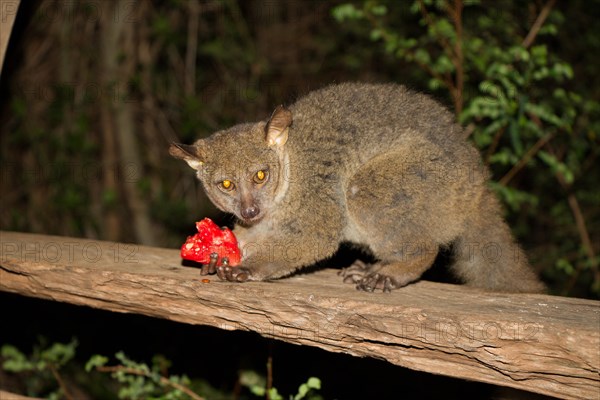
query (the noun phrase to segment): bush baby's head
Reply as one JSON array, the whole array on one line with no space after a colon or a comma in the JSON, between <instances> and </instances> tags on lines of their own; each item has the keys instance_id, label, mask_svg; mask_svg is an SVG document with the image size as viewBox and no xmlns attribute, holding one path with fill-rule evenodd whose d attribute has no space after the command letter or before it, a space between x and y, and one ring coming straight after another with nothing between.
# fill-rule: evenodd
<instances>
[{"instance_id":1,"label":"bush baby's head","mask_svg":"<svg viewBox=\"0 0 600 400\"><path fill-rule=\"evenodd\" d=\"M209 198L219 209L233 214L246 224L256 223L268 215L286 194L289 182L286 170L288 166L286 144L292 119L292 112L279 105L269 120L256 123L237 125L229 129L217 132L208 138L199 140L192 145L172 144L169 151L172 156L182 159L197 171L197 176L202 183Z\"/></svg>"}]
</instances>

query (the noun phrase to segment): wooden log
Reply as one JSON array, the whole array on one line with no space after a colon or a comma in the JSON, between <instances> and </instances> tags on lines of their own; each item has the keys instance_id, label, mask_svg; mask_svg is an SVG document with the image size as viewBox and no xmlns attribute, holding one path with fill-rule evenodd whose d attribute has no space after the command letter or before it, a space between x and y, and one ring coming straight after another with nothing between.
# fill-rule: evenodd
<instances>
[{"instance_id":1,"label":"wooden log","mask_svg":"<svg viewBox=\"0 0 600 400\"><path fill-rule=\"evenodd\" d=\"M136 313L193 324L209 325L223 329L255 331L264 336L296 344L314 346L330 351L381 359L411 369L516 388L563 398L584 399L598 398L600 390L600 302L588 300L541 295L491 293L456 285L420 282L388 294L373 294L358 292L350 285L343 284L334 270L322 270L273 282L227 283L210 276L210 283L203 283L197 268L182 267L178 250L70 238L8 232L0 232L0 290L30 296L125 313Z\"/></svg>"},{"instance_id":2,"label":"wooden log","mask_svg":"<svg viewBox=\"0 0 600 400\"><path fill-rule=\"evenodd\" d=\"M40 398L29 397L20 395L5 391L1 390L0 391L0 400L44 400Z\"/></svg>"},{"instance_id":3,"label":"wooden log","mask_svg":"<svg viewBox=\"0 0 600 400\"><path fill-rule=\"evenodd\" d=\"M9 1L3 1L0 5L0 74L2 71L5 57L13 26L15 21L18 8L19 8L20 0L11 0Z\"/></svg>"}]
</instances>

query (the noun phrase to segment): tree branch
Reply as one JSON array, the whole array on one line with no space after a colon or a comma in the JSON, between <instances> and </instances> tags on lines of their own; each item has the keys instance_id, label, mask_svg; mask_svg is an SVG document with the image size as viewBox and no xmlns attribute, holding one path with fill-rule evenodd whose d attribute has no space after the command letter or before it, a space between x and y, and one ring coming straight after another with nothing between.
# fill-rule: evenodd
<instances>
[{"instance_id":1,"label":"tree branch","mask_svg":"<svg viewBox=\"0 0 600 400\"><path fill-rule=\"evenodd\" d=\"M572 186L571 184L567 183L562 173L558 172L555 175L562 188L568 193L567 197L567 201L571 210L581 242L590 261L594 272L594 277L595 281L600 281L600 271L596 260L596 256L585 221L579 202L575 194L570 191ZM583 266L581 262L576 268L574 273L565 288L562 294L566 295L570 292L577 281L581 273ZM554 155L555 153L552 148L548 147L548 151Z\"/></svg>"},{"instance_id":2,"label":"tree branch","mask_svg":"<svg viewBox=\"0 0 600 400\"><path fill-rule=\"evenodd\" d=\"M532 146L512 169L499 180L499 183L505 187L511 179L531 160L540 149L554 137L554 133L549 133L541 138Z\"/></svg>"},{"instance_id":3,"label":"tree branch","mask_svg":"<svg viewBox=\"0 0 600 400\"><path fill-rule=\"evenodd\" d=\"M72 396L67 388L67 387L62 378L58 372L57 368L53 365L48 363L48 367L58 384L61 389L64 396L67 400L74 400L73 396Z\"/></svg>"},{"instance_id":4,"label":"tree branch","mask_svg":"<svg viewBox=\"0 0 600 400\"><path fill-rule=\"evenodd\" d=\"M500 141L506 130L507 126L506 125L504 126L498 130L494 136L492 144L490 146L487 151L485 156L484 161L486 165L489 165L491 157L495 152L498 146Z\"/></svg>"},{"instance_id":5,"label":"tree branch","mask_svg":"<svg viewBox=\"0 0 600 400\"><path fill-rule=\"evenodd\" d=\"M549 0L543 7L531 28L525 39L523 40L522 45L525 48L529 48L533 43L550 12L554 6L557 0Z\"/></svg>"},{"instance_id":6,"label":"tree branch","mask_svg":"<svg viewBox=\"0 0 600 400\"><path fill-rule=\"evenodd\" d=\"M454 47L454 62L456 79L455 80L455 88L453 96L455 104L455 112L457 117L462 113L463 105L464 77L464 57L462 45L463 30L462 21L462 12L464 5L462 0L454 0L454 7L452 8L448 6L448 11L450 16L454 23L456 37Z\"/></svg>"}]
</instances>

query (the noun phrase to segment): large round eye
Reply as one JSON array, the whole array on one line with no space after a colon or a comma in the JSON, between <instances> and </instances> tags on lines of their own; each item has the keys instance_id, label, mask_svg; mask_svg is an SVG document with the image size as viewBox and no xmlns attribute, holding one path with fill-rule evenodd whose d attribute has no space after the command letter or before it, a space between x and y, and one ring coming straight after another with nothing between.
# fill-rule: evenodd
<instances>
[{"instance_id":1,"label":"large round eye","mask_svg":"<svg viewBox=\"0 0 600 400\"><path fill-rule=\"evenodd\" d=\"M262 183L266 181L268 176L268 171L264 170L259 170L254 176L254 182L258 184Z\"/></svg>"},{"instance_id":2,"label":"large round eye","mask_svg":"<svg viewBox=\"0 0 600 400\"><path fill-rule=\"evenodd\" d=\"M235 185L234 185L232 181L228 180L224 180L219 184L222 189L226 191L230 191L233 190Z\"/></svg>"}]
</instances>

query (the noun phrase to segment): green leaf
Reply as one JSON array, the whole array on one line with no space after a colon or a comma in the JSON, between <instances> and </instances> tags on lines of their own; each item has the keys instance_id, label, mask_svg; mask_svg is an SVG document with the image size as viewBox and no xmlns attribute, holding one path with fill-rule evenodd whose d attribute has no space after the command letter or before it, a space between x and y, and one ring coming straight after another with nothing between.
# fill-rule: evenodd
<instances>
[{"instance_id":1,"label":"green leaf","mask_svg":"<svg viewBox=\"0 0 600 400\"><path fill-rule=\"evenodd\" d=\"M298 392L294 397L294 400L300 400L306 397L310 390L314 389L317 390L321 389L321 382L319 378L314 377L310 377L307 381L308 382L304 383L299 387Z\"/></svg>"},{"instance_id":2,"label":"green leaf","mask_svg":"<svg viewBox=\"0 0 600 400\"><path fill-rule=\"evenodd\" d=\"M561 258L556 261L556 268L561 271L563 271L566 275L571 276L575 273L575 269L571 262L565 258Z\"/></svg>"},{"instance_id":3,"label":"green leaf","mask_svg":"<svg viewBox=\"0 0 600 400\"><path fill-rule=\"evenodd\" d=\"M505 98L504 92L503 91L501 87L491 81L487 80L483 80L479 85L479 90L484 93L488 94L492 97L497 99L500 98Z\"/></svg>"},{"instance_id":4,"label":"green leaf","mask_svg":"<svg viewBox=\"0 0 600 400\"><path fill-rule=\"evenodd\" d=\"M342 4L333 8L331 11L332 16L339 22L343 22L347 20L358 20L364 18L364 11L357 9L353 4L347 3L346 4Z\"/></svg>"},{"instance_id":5,"label":"green leaf","mask_svg":"<svg viewBox=\"0 0 600 400\"><path fill-rule=\"evenodd\" d=\"M240 373L239 378L241 385L248 387L255 386L259 386L264 388L266 385L266 378L255 371L251 370L241 370Z\"/></svg>"},{"instance_id":6,"label":"green leaf","mask_svg":"<svg viewBox=\"0 0 600 400\"><path fill-rule=\"evenodd\" d=\"M545 25L541 27L539 31L539 35L549 35L554 36L558 33L558 29L556 25L552 24L545 24Z\"/></svg>"},{"instance_id":7,"label":"green leaf","mask_svg":"<svg viewBox=\"0 0 600 400\"><path fill-rule=\"evenodd\" d=\"M304 398L309 391L310 390L307 384L301 384L298 390L298 393L294 396L294 400L300 400Z\"/></svg>"},{"instance_id":8,"label":"green leaf","mask_svg":"<svg viewBox=\"0 0 600 400\"><path fill-rule=\"evenodd\" d=\"M266 388L262 386L254 385L248 387L251 392L252 393L257 396L261 397L265 396L266 392Z\"/></svg>"},{"instance_id":9,"label":"green leaf","mask_svg":"<svg viewBox=\"0 0 600 400\"><path fill-rule=\"evenodd\" d=\"M382 38L383 36L383 32L381 29L377 28L375 29L373 29L370 34L370 38L372 41L376 41Z\"/></svg>"},{"instance_id":10,"label":"green leaf","mask_svg":"<svg viewBox=\"0 0 600 400\"><path fill-rule=\"evenodd\" d=\"M559 78L559 81L564 77L568 79L573 79L574 74L573 71L572 66L567 63L556 63L552 68L552 72L555 77Z\"/></svg>"},{"instance_id":11,"label":"green leaf","mask_svg":"<svg viewBox=\"0 0 600 400\"><path fill-rule=\"evenodd\" d=\"M450 39L454 39L456 36L454 28L450 21L446 19L440 19L434 23L433 27L433 31L434 35Z\"/></svg>"},{"instance_id":12,"label":"green leaf","mask_svg":"<svg viewBox=\"0 0 600 400\"><path fill-rule=\"evenodd\" d=\"M521 139L520 132L518 124L515 120L511 120L508 128L508 132L510 137L512 146L515 151L516 155L521 156L523 153L523 143Z\"/></svg>"},{"instance_id":13,"label":"green leaf","mask_svg":"<svg viewBox=\"0 0 600 400\"><path fill-rule=\"evenodd\" d=\"M538 153L538 157L547 165L549 166L554 173L558 173L562 175L564 179L568 184L572 184L574 180L574 175L572 171L568 167L565 163L561 162L553 155L545 151L541 150Z\"/></svg>"},{"instance_id":14,"label":"green leaf","mask_svg":"<svg viewBox=\"0 0 600 400\"><path fill-rule=\"evenodd\" d=\"M490 163L492 164L509 165L513 164L512 161L514 157L509 152L505 151L499 151L501 152L497 152L490 157Z\"/></svg>"},{"instance_id":15,"label":"green leaf","mask_svg":"<svg viewBox=\"0 0 600 400\"><path fill-rule=\"evenodd\" d=\"M65 364L72 359L75 355L75 351L78 344L77 340L73 339L72 341L66 344L59 343L55 343L49 348L41 352L41 356L42 360L61 366Z\"/></svg>"},{"instance_id":16,"label":"green leaf","mask_svg":"<svg viewBox=\"0 0 600 400\"><path fill-rule=\"evenodd\" d=\"M399 38L395 35L391 34L393 35L387 35L384 37L385 41L385 49L386 53L390 54L394 53L399 49L400 43ZM399 57L403 57L398 55L397 55Z\"/></svg>"},{"instance_id":17,"label":"green leaf","mask_svg":"<svg viewBox=\"0 0 600 400\"><path fill-rule=\"evenodd\" d=\"M514 59L521 61L525 61L523 62L529 61L530 57L530 55L528 51L523 47L519 45L520 46L515 46L510 49L509 51Z\"/></svg>"},{"instance_id":18,"label":"green leaf","mask_svg":"<svg viewBox=\"0 0 600 400\"><path fill-rule=\"evenodd\" d=\"M306 384L307 384L309 388L314 389L320 390L321 388L321 381L319 378L315 377L310 377L307 382Z\"/></svg>"},{"instance_id":19,"label":"green leaf","mask_svg":"<svg viewBox=\"0 0 600 400\"><path fill-rule=\"evenodd\" d=\"M419 63L425 65L429 65L431 61L431 59L429 53L425 50L421 48L418 48L414 53L414 59Z\"/></svg>"},{"instance_id":20,"label":"green leaf","mask_svg":"<svg viewBox=\"0 0 600 400\"><path fill-rule=\"evenodd\" d=\"M378 5L375 5L371 8L369 10L373 15L378 16L383 16L387 14L387 10L388 11L386 6L381 4L376 4Z\"/></svg>"},{"instance_id":21,"label":"green leaf","mask_svg":"<svg viewBox=\"0 0 600 400\"><path fill-rule=\"evenodd\" d=\"M283 397L279 394L277 389L273 387L274 388L269 389L269 399L272 400L283 400Z\"/></svg>"},{"instance_id":22,"label":"green leaf","mask_svg":"<svg viewBox=\"0 0 600 400\"><path fill-rule=\"evenodd\" d=\"M453 72L455 71L455 67L451 60L448 56L443 54L438 57L435 62L433 66L433 68L435 71L440 73Z\"/></svg>"},{"instance_id":23,"label":"green leaf","mask_svg":"<svg viewBox=\"0 0 600 400\"><path fill-rule=\"evenodd\" d=\"M106 357L101 355L93 355L88 361L85 365L85 370L86 372L90 372L94 369L98 367L104 366L110 360Z\"/></svg>"},{"instance_id":24,"label":"green leaf","mask_svg":"<svg viewBox=\"0 0 600 400\"><path fill-rule=\"evenodd\" d=\"M428 88L433 91L436 91L444 87L444 83L440 80L436 78L432 78L428 80Z\"/></svg>"},{"instance_id":25,"label":"green leaf","mask_svg":"<svg viewBox=\"0 0 600 400\"><path fill-rule=\"evenodd\" d=\"M538 64L539 65L546 65L547 63L548 53L546 45L538 45L531 47L530 53L534 62Z\"/></svg>"},{"instance_id":26,"label":"green leaf","mask_svg":"<svg viewBox=\"0 0 600 400\"><path fill-rule=\"evenodd\" d=\"M525 111L534 115L535 115L541 119L554 125L557 127L564 127L565 123L561 119L561 118L554 114L547 106L539 104L527 103L524 107Z\"/></svg>"},{"instance_id":27,"label":"green leaf","mask_svg":"<svg viewBox=\"0 0 600 400\"><path fill-rule=\"evenodd\" d=\"M509 206L511 210L515 211L520 209L524 204L529 204L535 207L538 203L537 197L533 195L523 191L518 190L518 189L501 185L496 182L490 182L489 184L491 188L495 191L502 200L505 203Z\"/></svg>"},{"instance_id":28,"label":"green leaf","mask_svg":"<svg viewBox=\"0 0 600 400\"><path fill-rule=\"evenodd\" d=\"M16 372L29 371L35 369L35 365L27 359L25 355L14 346L8 344L1 347L0 353L5 360L2 365L3 369L10 372Z\"/></svg>"}]
</instances>

